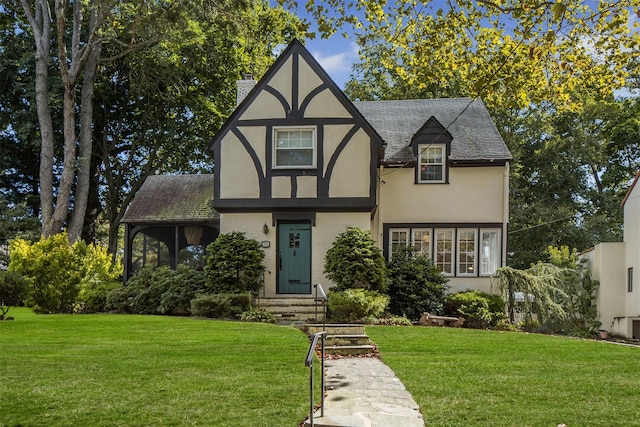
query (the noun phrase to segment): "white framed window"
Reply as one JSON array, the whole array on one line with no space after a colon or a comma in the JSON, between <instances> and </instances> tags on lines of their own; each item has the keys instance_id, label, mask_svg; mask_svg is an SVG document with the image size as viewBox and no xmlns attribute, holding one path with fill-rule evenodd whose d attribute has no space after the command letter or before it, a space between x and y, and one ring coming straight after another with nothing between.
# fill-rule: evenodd
<instances>
[{"instance_id":1,"label":"white framed window","mask_svg":"<svg viewBox=\"0 0 640 427\"><path fill-rule=\"evenodd\" d=\"M445 176L446 146L438 144L430 144L428 145L420 145L418 148L418 165L419 169L418 176L418 182L423 183L441 183L445 182Z\"/></svg>"},{"instance_id":2,"label":"white framed window","mask_svg":"<svg viewBox=\"0 0 640 427\"><path fill-rule=\"evenodd\" d=\"M476 275L476 241L477 233L476 229L459 229L457 236L457 251L458 255L457 264L457 275L461 276L466 275Z\"/></svg>"},{"instance_id":3,"label":"white framed window","mask_svg":"<svg viewBox=\"0 0 640 427\"><path fill-rule=\"evenodd\" d=\"M444 275L453 275L453 241L454 229L435 229L435 237L434 241L435 249L435 264Z\"/></svg>"},{"instance_id":4,"label":"white framed window","mask_svg":"<svg viewBox=\"0 0 640 427\"><path fill-rule=\"evenodd\" d=\"M295 128L274 128L274 135L273 164L275 168L304 168L316 166L316 131L315 127L297 127Z\"/></svg>"},{"instance_id":5,"label":"white framed window","mask_svg":"<svg viewBox=\"0 0 640 427\"><path fill-rule=\"evenodd\" d=\"M392 259L394 250L400 247L407 247L409 243L409 239L410 233L409 229L390 229L389 252L389 259Z\"/></svg>"},{"instance_id":6,"label":"white framed window","mask_svg":"<svg viewBox=\"0 0 640 427\"><path fill-rule=\"evenodd\" d=\"M480 232L480 275L493 275L500 266L500 248L501 244L500 239L501 234L499 229L481 229Z\"/></svg>"},{"instance_id":7,"label":"white framed window","mask_svg":"<svg viewBox=\"0 0 640 427\"><path fill-rule=\"evenodd\" d=\"M412 229L412 243L416 253L421 255L427 258L431 258L431 229Z\"/></svg>"}]
</instances>

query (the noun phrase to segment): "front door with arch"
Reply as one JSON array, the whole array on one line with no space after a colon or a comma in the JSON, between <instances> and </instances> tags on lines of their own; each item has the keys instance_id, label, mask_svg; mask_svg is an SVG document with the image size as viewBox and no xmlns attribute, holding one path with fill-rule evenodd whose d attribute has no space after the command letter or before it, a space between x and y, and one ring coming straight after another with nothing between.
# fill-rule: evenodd
<instances>
[{"instance_id":1,"label":"front door with arch","mask_svg":"<svg viewBox=\"0 0 640 427\"><path fill-rule=\"evenodd\" d=\"M280 222L278 225L278 254L277 293L282 294L311 294L311 224L308 222Z\"/></svg>"}]
</instances>

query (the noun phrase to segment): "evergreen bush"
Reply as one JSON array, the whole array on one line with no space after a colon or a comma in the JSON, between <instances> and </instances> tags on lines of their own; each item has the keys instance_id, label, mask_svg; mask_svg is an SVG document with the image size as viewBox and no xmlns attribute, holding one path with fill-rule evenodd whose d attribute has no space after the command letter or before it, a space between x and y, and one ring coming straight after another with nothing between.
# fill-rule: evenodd
<instances>
[{"instance_id":1,"label":"evergreen bush","mask_svg":"<svg viewBox=\"0 0 640 427\"><path fill-rule=\"evenodd\" d=\"M424 312L435 314L442 314L447 288L446 284L448 280L438 269L429 258L416 254L414 248L410 247L395 248L393 257L388 267L391 283L388 290L390 301L389 309L391 313L417 321Z\"/></svg>"},{"instance_id":2,"label":"evergreen bush","mask_svg":"<svg viewBox=\"0 0 640 427\"><path fill-rule=\"evenodd\" d=\"M194 298L191 302L191 312L193 316L213 318L239 318L242 313L250 310L252 297L250 293L233 293L231 294L214 294L200 295Z\"/></svg>"},{"instance_id":3,"label":"evergreen bush","mask_svg":"<svg viewBox=\"0 0 640 427\"><path fill-rule=\"evenodd\" d=\"M232 232L219 235L207 248L208 255L204 269L207 282L213 293L240 293L249 292L255 295L259 291L261 284L260 279L264 269L263 262L265 255L258 241L246 238L243 232Z\"/></svg>"},{"instance_id":4,"label":"evergreen bush","mask_svg":"<svg viewBox=\"0 0 640 427\"><path fill-rule=\"evenodd\" d=\"M387 289L389 281L385 262L382 252L372 239L370 232L351 226L344 232L337 236L332 246L325 255L324 274L336 284L336 290L341 291L348 289L357 288L383 292Z\"/></svg>"}]
</instances>

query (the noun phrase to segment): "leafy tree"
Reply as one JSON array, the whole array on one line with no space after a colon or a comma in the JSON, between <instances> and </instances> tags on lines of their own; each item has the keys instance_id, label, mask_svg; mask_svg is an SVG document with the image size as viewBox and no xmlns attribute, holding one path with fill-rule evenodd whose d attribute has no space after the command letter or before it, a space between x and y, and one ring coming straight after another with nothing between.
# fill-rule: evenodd
<instances>
[{"instance_id":1,"label":"leafy tree","mask_svg":"<svg viewBox=\"0 0 640 427\"><path fill-rule=\"evenodd\" d=\"M127 198L117 192L122 188L133 194L148 173L165 168L175 172L189 167L185 154L204 151L202 141L210 138L229 111L233 94L230 89L232 82L248 69L259 74L272 59L275 46L306 31L301 22L279 8L271 9L266 1L227 0L223 1L147 2L104 0L77 1L21 0L18 5L2 5L14 15L20 12L35 43L34 102L37 111L41 161L39 173L41 216L44 236L57 233L68 223L69 236L73 242L80 237L86 217L94 221L99 213L99 172L104 169L109 185L109 219L115 224L126 208ZM49 86L50 77L58 76L62 86ZM137 170L136 181L120 169ZM131 112L132 119L122 121L120 111ZM192 166L200 161L197 155L190 158ZM183 146L186 152L180 152L175 148ZM60 98L60 109L54 108Z\"/></svg>"},{"instance_id":2,"label":"leafy tree","mask_svg":"<svg viewBox=\"0 0 640 427\"><path fill-rule=\"evenodd\" d=\"M427 312L434 314L442 314L444 300L447 289L446 283L448 279L440 272L430 259L416 254L413 247L395 248L392 260L388 266L390 282L388 293L390 297L389 309L391 313L406 317L412 320L418 320L422 313Z\"/></svg>"},{"instance_id":3,"label":"leafy tree","mask_svg":"<svg viewBox=\"0 0 640 427\"><path fill-rule=\"evenodd\" d=\"M515 312L518 308L529 321L535 312L543 329L553 332L561 331L574 334L591 334L599 327L596 308L592 303L598 283L592 279L587 269L577 263L577 253L574 248L572 252L565 246L560 248L548 247L550 263L539 262L527 270L519 270L508 267L500 268L497 272L497 278L494 282L495 289L505 296L510 322L514 322ZM523 297L521 301L516 301L516 293L520 293Z\"/></svg>"},{"instance_id":4,"label":"leafy tree","mask_svg":"<svg viewBox=\"0 0 640 427\"><path fill-rule=\"evenodd\" d=\"M206 262L204 270L208 285L214 293L241 293L250 292L257 295L261 285L260 279L264 269L263 262L265 255L258 241L246 238L245 233L241 232L231 232L221 235L207 247L207 251L210 255L206 257Z\"/></svg>"},{"instance_id":5,"label":"leafy tree","mask_svg":"<svg viewBox=\"0 0 640 427\"><path fill-rule=\"evenodd\" d=\"M325 255L324 274L336 284L336 290L340 291L353 288L364 288L364 289L384 292L388 286L389 280L387 276L387 270L382 252L372 239L370 232L350 225L345 231L338 235Z\"/></svg>"},{"instance_id":6,"label":"leafy tree","mask_svg":"<svg viewBox=\"0 0 640 427\"><path fill-rule=\"evenodd\" d=\"M503 2L488 0L474 1L466 0L453 3L420 0L388 1L354 0L306 1L306 8L312 11L321 32L328 35L345 25L352 26L369 70L388 70L392 89L398 81L400 88L415 86L418 90L439 85L445 93L459 86L464 95L483 98L488 105L521 108L551 99L560 107L572 110L581 106L572 96L577 87L587 88L601 98L615 88L623 87L629 74L627 67L639 44L640 34L631 27L631 13L638 9L638 0L608 0L595 3L586 1L560 2L514 0ZM299 3L294 0L280 0L293 8ZM369 54L375 51L374 60L369 61Z\"/></svg>"}]
</instances>

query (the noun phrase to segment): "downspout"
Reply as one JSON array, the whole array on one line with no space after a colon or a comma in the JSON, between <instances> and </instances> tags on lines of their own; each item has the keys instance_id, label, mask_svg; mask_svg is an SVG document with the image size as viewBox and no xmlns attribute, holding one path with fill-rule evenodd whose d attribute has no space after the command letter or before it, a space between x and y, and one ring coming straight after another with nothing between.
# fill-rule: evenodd
<instances>
[{"instance_id":1,"label":"downspout","mask_svg":"<svg viewBox=\"0 0 640 427\"><path fill-rule=\"evenodd\" d=\"M378 248L383 249L382 245L383 245L384 240L382 224L381 196L381 189L383 181L382 180L382 174L384 169L384 165L380 165L378 169L378 174L377 191L376 189L377 194L376 196L378 221L377 228L377 232Z\"/></svg>"},{"instance_id":2,"label":"downspout","mask_svg":"<svg viewBox=\"0 0 640 427\"><path fill-rule=\"evenodd\" d=\"M506 161L505 165L503 179L503 235L502 242L503 246L502 267L507 266L507 250L508 236L509 214L509 183L510 163Z\"/></svg>"}]
</instances>

